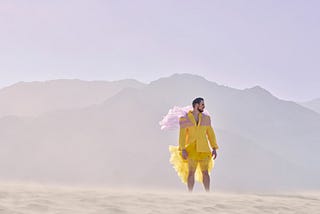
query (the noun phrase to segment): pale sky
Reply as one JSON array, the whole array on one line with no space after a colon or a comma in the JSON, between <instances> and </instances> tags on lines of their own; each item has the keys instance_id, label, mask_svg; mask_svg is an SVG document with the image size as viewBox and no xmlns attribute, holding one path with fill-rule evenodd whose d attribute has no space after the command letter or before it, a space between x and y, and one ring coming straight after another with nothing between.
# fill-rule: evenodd
<instances>
[{"instance_id":1,"label":"pale sky","mask_svg":"<svg viewBox=\"0 0 320 214\"><path fill-rule=\"evenodd\" d=\"M109 0L54 0L0 0L0 88L21 81L45 80L67 78L89 80L114 80L133 78L146 83L174 73L191 73L200 75L219 84L241 89L260 85L279 98L297 101L304 101L320 97L320 12L320 1L314 0L219 0Z\"/></svg>"}]
</instances>

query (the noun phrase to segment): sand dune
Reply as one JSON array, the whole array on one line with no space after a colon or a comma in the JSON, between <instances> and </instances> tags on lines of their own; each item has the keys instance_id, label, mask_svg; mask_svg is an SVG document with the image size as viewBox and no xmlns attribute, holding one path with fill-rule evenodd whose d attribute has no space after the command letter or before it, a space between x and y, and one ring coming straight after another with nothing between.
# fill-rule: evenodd
<instances>
[{"instance_id":1,"label":"sand dune","mask_svg":"<svg viewBox=\"0 0 320 214\"><path fill-rule=\"evenodd\" d=\"M312 214L320 213L320 193L316 192L312 193L270 194L219 193L215 192L208 193L202 192L197 192L193 193L158 190L142 190L116 189L100 188L51 186L23 184L0 184L0 214L14 214L23 213L28 214L43 213L69 214L73 213L78 214L85 214L139 213L224 213L300 213Z\"/></svg>"}]
</instances>

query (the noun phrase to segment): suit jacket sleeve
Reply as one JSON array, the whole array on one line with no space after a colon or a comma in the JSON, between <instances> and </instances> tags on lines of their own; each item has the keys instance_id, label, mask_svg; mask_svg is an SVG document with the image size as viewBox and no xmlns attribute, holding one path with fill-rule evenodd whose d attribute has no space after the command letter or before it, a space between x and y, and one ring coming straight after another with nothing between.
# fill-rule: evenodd
<instances>
[{"instance_id":1,"label":"suit jacket sleeve","mask_svg":"<svg viewBox=\"0 0 320 214\"><path fill-rule=\"evenodd\" d=\"M179 150L185 149L187 133L187 128L186 128L182 126L181 125L181 117L179 121L180 127L179 142Z\"/></svg>"},{"instance_id":2,"label":"suit jacket sleeve","mask_svg":"<svg viewBox=\"0 0 320 214\"><path fill-rule=\"evenodd\" d=\"M207 128L206 134L207 132L208 139L212 148L214 149L218 149L219 148L217 144L215 133L211 125L211 120L209 116L209 124L210 124Z\"/></svg>"}]
</instances>

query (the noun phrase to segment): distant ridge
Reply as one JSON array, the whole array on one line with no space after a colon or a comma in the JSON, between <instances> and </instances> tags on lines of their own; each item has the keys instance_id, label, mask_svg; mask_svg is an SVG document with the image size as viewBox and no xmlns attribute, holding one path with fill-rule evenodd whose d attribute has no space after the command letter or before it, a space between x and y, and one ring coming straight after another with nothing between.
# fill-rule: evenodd
<instances>
[{"instance_id":1,"label":"distant ridge","mask_svg":"<svg viewBox=\"0 0 320 214\"><path fill-rule=\"evenodd\" d=\"M146 85L133 79L128 79L116 81L85 81L74 79L62 79L60 80L52 80L41 82L42 81L26 82L20 82L4 88L0 90L0 117L8 115L27 116L37 116L44 113L57 110L80 108L100 103L119 92L120 91L125 88L140 88Z\"/></svg>"},{"instance_id":2,"label":"distant ridge","mask_svg":"<svg viewBox=\"0 0 320 214\"><path fill-rule=\"evenodd\" d=\"M219 85L198 76L185 74L179 74L157 80L139 87L124 87L100 102L82 108L62 109L26 118L18 116L0 118L1 159L0 166L2 170L0 179L10 179L42 181L103 184L113 186L147 186L177 188L184 188L169 162L168 145L177 145L179 131L165 132L160 130L159 122L171 107L190 105L193 97L200 96L205 98L206 108L212 115L212 124L216 132L219 148L219 157L216 162L212 180L215 187L219 189L252 191L257 190L294 190L299 189L308 190L320 189L319 181L320 177L320 157L317 153L320 149L320 114L295 103L278 99L260 87L241 90ZM88 92L86 96L79 96L80 100L86 97L95 97L107 94L100 90L81 90ZM55 100L56 105L67 100L60 97ZM37 107L37 102L31 102L30 106ZM11 168L18 168L14 172Z\"/></svg>"},{"instance_id":3,"label":"distant ridge","mask_svg":"<svg viewBox=\"0 0 320 214\"><path fill-rule=\"evenodd\" d=\"M320 114L320 98L319 98L306 102L299 103L301 104L301 105L310 109Z\"/></svg>"}]
</instances>

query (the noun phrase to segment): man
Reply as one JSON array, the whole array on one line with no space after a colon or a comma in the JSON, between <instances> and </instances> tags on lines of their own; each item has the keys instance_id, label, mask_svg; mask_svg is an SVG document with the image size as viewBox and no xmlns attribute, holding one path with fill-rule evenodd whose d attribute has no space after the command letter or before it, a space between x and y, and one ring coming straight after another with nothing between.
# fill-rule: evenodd
<instances>
[{"instance_id":1,"label":"man","mask_svg":"<svg viewBox=\"0 0 320 214\"><path fill-rule=\"evenodd\" d=\"M190 192L193 190L195 178L195 174L196 170L201 170L202 178L202 182L206 191L210 191L210 180L209 171L212 167L212 157L216 160L218 146L216 142L216 139L214 131L211 125L211 120L209 115L202 114L205 108L204 99L200 97L193 100L192 105L194 110L191 110L184 116L179 119L180 128L179 143L179 150L184 161L187 162L188 169L187 178L187 185ZM208 143L208 139L212 150L210 149Z\"/></svg>"}]
</instances>

